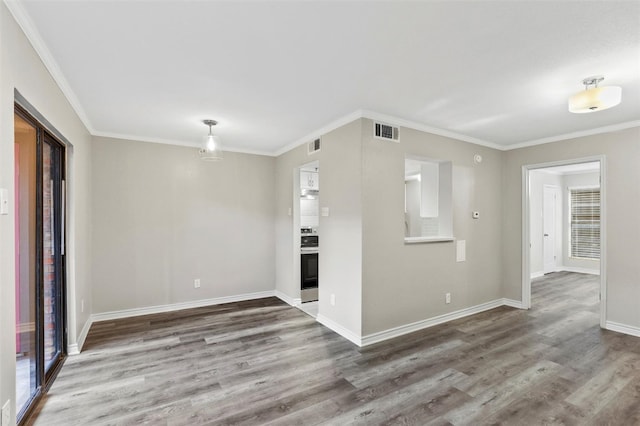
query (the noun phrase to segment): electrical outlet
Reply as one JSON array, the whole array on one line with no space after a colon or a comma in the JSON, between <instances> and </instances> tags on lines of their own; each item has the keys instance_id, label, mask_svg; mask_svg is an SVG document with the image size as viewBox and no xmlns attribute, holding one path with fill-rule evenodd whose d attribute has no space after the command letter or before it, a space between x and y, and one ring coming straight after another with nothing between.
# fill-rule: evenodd
<instances>
[{"instance_id":1,"label":"electrical outlet","mask_svg":"<svg viewBox=\"0 0 640 426\"><path fill-rule=\"evenodd\" d=\"M335 306L335 294L331 294L330 299L330 304L333 306Z\"/></svg>"},{"instance_id":2,"label":"electrical outlet","mask_svg":"<svg viewBox=\"0 0 640 426\"><path fill-rule=\"evenodd\" d=\"M3 426L8 426L10 422L10 413L11 415L10 404L11 400L7 400L7 401L3 406L1 412L1 420L0 424Z\"/></svg>"},{"instance_id":3,"label":"electrical outlet","mask_svg":"<svg viewBox=\"0 0 640 426\"><path fill-rule=\"evenodd\" d=\"M200 288L201 284L200 279L195 279L194 282L194 288Z\"/></svg>"},{"instance_id":4,"label":"electrical outlet","mask_svg":"<svg viewBox=\"0 0 640 426\"><path fill-rule=\"evenodd\" d=\"M446 304L450 304L451 302L451 293L446 293L445 296L445 302Z\"/></svg>"}]
</instances>

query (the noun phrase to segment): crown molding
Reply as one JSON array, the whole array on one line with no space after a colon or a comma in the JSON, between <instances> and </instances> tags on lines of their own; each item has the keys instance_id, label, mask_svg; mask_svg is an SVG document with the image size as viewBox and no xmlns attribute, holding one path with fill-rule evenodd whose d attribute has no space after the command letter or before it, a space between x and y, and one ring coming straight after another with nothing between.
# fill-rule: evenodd
<instances>
[{"instance_id":1,"label":"crown molding","mask_svg":"<svg viewBox=\"0 0 640 426\"><path fill-rule=\"evenodd\" d=\"M90 134L94 134L94 129L85 111L73 90L64 76L58 64L44 42L39 32L31 19L22 4L22 0L4 0L5 4L34 49L48 71L68 101L75 112Z\"/></svg>"},{"instance_id":2,"label":"crown molding","mask_svg":"<svg viewBox=\"0 0 640 426\"><path fill-rule=\"evenodd\" d=\"M279 156L301 145L305 144L349 123L358 119L363 118L363 110L357 110L329 123L326 125L310 133L305 136L294 141L274 151L271 155L275 156Z\"/></svg>"},{"instance_id":3,"label":"crown molding","mask_svg":"<svg viewBox=\"0 0 640 426\"><path fill-rule=\"evenodd\" d=\"M502 151L507 151L582 137L618 131L636 127L640 127L640 120L632 121L559 135L527 141L510 145L502 145L454 132L373 111L360 109L353 112L328 124L304 137L286 145L269 155L278 156L290 150L308 142L355 120L364 118L383 122L389 125L398 126L446 137Z\"/></svg>"},{"instance_id":4,"label":"crown molding","mask_svg":"<svg viewBox=\"0 0 640 426\"><path fill-rule=\"evenodd\" d=\"M386 124L408 128L424 132L454 139L474 144L499 150L503 150L504 146L488 141L451 131L435 127L389 115L379 113L374 111L362 110L362 118L370 119L383 122Z\"/></svg>"},{"instance_id":5,"label":"crown molding","mask_svg":"<svg viewBox=\"0 0 640 426\"><path fill-rule=\"evenodd\" d=\"M198 143L186 141L164 139L160 138L152 138L134 135L130 135L107 132L94 132L91 136L122 140L170 145L177 146L199 148L202 146ZM227 148L223 146L222 149L223 152L231 152L256 155L269 156L273 156L273 153L265 151L246 149Z\"/></svg>"},{"instance_id":6,"label":"crown molding","mask_svg":"<svg viewBox=\"0 0 640 426\"><path fill-rule=\"evenodd\" d=\"M454 139L499 150L504 150L503 146L466 135L434 127L393 116L384 114L369 110L359 109L336 120L292 142L273 152L271 155L278 156L283 154L299 146L309 142L321 136L347 124L358 119L369 119L384 122L385 124L408 128Z\"/></svg>"},{"instance_id":7,"label":"crown molding","mask_svg":"<svg viewBox=\"0 0 640 426\"><path fill-rule=\"evenodd\" d=\"M583 137L600 134L613 132L636 127L640 127L640 120L636 120L627 122L595 128L583 131L580 131L528 141L511 145L507 145L502 148L502 150L506 151L523 148L539 145L556 142Z\"/></svg>"}]
</instances>

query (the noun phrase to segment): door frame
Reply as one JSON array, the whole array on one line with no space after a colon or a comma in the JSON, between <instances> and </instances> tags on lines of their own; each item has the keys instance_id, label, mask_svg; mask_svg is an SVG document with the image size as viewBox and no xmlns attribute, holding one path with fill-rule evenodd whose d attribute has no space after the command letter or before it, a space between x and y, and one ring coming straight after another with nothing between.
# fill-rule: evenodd
<instances>
[{"instance_id":1,"label":"door frame","mask_svg":"<svg viewBox=\"0 0 640 426\"><path fill-rule=\"evenodd\" d=\"M544 184L543 187L543 193L542 202L543 216L542 227L543 237L542 252L543 274L548 273L546 269L546 251L545 249L546 245L544 239L545 224L547 220L545 206L545 191L552 190L555 196L554 200L553 219L553 224L554 242L553 246L554 262L553 270L548 272L555 272L558 266L557 261L557 239L559 235L562 236L562 233L558 233L558 206L559 208L558 199L559 195L561 200L561 188L556 185Z\"/></svg>"},{"instance_id":2,"label":"door frame","mask_svg":"<svg viewBox=\"0 0 640 426\"><path fill-rule=\"evenodd\" d=\"M292 218L293 252L293 257L292 262L293 266L292 273L292 279L295 289L294 293L297 297L293 298L290 303L294 306L300 308L302 301L301 276L301 249L300 245L301 237L301 217L300 200L301 182L300 177L302 169L306 167L320 167L320 160L316 159L311 161L307 161L294 167L292 171L293 176L292 183L292 203L291 214Z\"/></svg>"},{"instance_id":3,"label":"door frame","mask_svg":"<svg viewBox=\"0 0 640 426\"><path fill-rule=\"evenodd\" d=\"M607 308L607 262L606 237L607 233L606 226L607 222L606 195L606 155L593 156L526 165L522 165L522 185L521 189L522 195L522 255L521 298L522 308L531 309L530 242L530 172L537 169L591 162L600 162L600 195L601 199L600 242L601 251L600 258L600 328L606 328Z\"/></svg>"},{"instance_id":4,"label":"door frame","mask_svg":"<svg viewBox=\"0 0 640 426\"><path fill-rule=\"evenodd\" d=\"M76 310L75 244L74 240L75 230L75 218L73 206L75 205L75 189L74 178L75 172L74 145L23 96L18 89L14 87L14 105L17 105L36 120L38 124L64 146L65 178L64 194L65 227L64 232L65 254L65 286L67 309L65 320L66 324L66 354L77 355L87 335L89 322L87 321L81 331L77 333L78 316ZM80 299L81 312L84 312L84 299Z\"/></svg>"},{"instance_id":5,"label":"door frame","mask_svg":"<svg viewBox=\"0 0 640 426\"><path fill-rule=\"evenodd\" d=\"M57 320L60 324L60 353L47 371L45 366L44 353L44 331L38 326L44 322L44 293L43 242L44 238L43 234L42 199L43 193L42 182L43 176L42 167L44 143L51 144L58 153L52 152L60 160L60 168L53 171L60 180L62 187L51 197L59 200L60 204L61 223L55 222L55 227L51 230L58 238L60 242L66 244L67 238L61 234L67 229L66 219L67 206L61 204L66 202L66 191L64 187L67 177L67 155L68 145L59 138L56 131L51 131L50 123L44 122L39 114L34 114L35 109L22 98L17 96L14 103L14 113L32 125L36 130L36 212L36 257L35 274L36 278L35 295L35 310L36 370L35 374L36 386L35 393L29 397L26 407L16 407L16 418L17 424L24 424L31 416L42 398L52 385L68 354L68 322L67 277L66 249L58 248L59 253L56 257L55 267L59 273L56 291L60 310Z\"/></svg>"}]
</instances>

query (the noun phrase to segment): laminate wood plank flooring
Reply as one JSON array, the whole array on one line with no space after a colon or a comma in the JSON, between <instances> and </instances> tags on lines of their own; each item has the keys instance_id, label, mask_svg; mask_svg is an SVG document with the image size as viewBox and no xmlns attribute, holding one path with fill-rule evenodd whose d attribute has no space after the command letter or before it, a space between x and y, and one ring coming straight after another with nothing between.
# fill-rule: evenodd
<instances>
[{"instance_id":1,"label":"laminate wood plank flooring","mask_svg":"<svg viewBox=\"0 0 640 426\"><path fill-rule=\"evenodd\" d=\"M39 426L66 425L371 425L384 424L405 425L640 425L640 338L599 329L599 277L560 271L532 281L532 309L528 311L501 307L360 349L315 321L313 317L272 298L94 323L81 354L68 358L57 379L28 423Z\"/></svg>"}]
</instances>

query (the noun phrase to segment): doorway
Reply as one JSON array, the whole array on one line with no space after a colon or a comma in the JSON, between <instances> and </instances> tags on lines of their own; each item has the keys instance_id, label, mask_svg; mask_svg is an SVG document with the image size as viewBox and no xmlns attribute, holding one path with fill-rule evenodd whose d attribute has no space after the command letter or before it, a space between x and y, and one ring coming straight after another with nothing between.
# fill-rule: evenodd
<instances>
[{"instance_id":1,"label":"doorway","mask_svg":"<svg viewBox=\"0 0 640 426\"><path fill-rule=\"evenodd\" d=\"M294 181L295 207L296 217L294 223L297 228L293 235L298 235L297 240L299 266L296 270L296 280L297 286L300 290L300 301L299 308L313 317L317 317L320 280L319 271L319 260L320 256L319 249L320 235L319 228L320 209L319 205L320 189L320 175L319 160L301 166L294 171L297 177Z\"/></svg>"},{"instance_id":2,"label":"doorway","mask_svg":"<svg viewBox=\"0 0 640 426\"><path fill-rule=\"evenodd\" d=\"M579 159L523 166L523 252L522 301L523 307L527 309L531 308L531 281L544 275L553 278L552 272L589 274L599 281L598 295L601 327L604 327L606 318L606 238L605 221L606 213L605 162L604 156Z\"/></svg>"},{"instance_id":3,"label":"doorway","mask_svg":"<svg viewBox=\"0 0 640 426\"><path fill-rule=\"evenodd\" d=\"M16 376L16 402L18 423L25 419L45 390L49 387L62 364L65 355L66 339L65 258L64 228L65 220L65 147L32 116L20 106L16 105L14 115L15 221L15 246Z\"/></svg>"}]
</instances>

